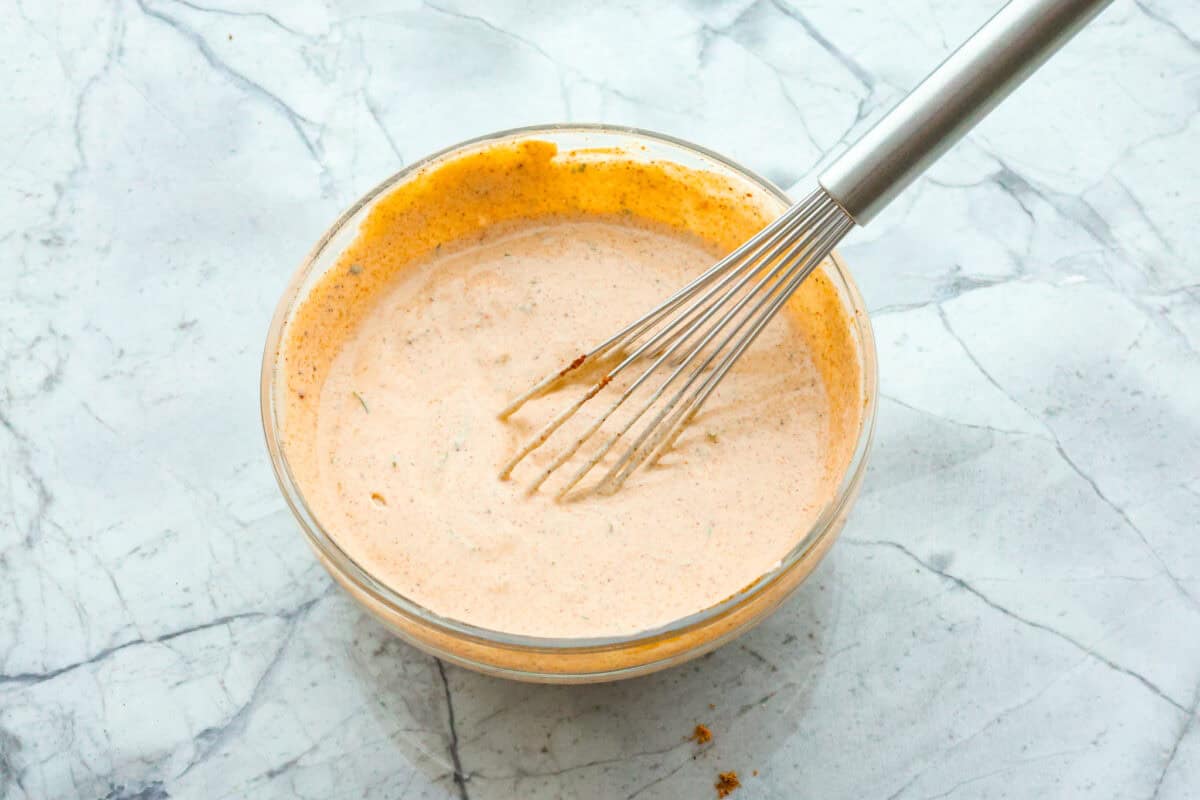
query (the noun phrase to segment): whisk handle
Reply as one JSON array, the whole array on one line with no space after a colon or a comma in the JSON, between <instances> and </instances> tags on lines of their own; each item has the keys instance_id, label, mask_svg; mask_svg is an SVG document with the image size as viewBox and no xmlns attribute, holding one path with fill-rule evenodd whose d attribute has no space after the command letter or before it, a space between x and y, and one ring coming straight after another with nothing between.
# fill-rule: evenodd
<instances>
[{"instance_id":1,"label":"whisk handle","mask_svg":"<svg viewBox=\"0 0 1200 800\"><path fill-rule=\"evenodd\" d=\"M822 187L861 225L866 223L1100 11L1112 0L1012 0L941 64L924 81L843 154L819 178Z\"/></svg>"}]
</instances>

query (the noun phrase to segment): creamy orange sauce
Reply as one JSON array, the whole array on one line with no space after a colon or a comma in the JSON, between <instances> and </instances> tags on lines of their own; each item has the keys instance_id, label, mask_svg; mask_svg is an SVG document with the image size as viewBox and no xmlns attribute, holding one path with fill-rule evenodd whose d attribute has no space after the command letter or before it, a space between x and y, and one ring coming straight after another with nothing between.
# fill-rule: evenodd
<instances>
[{"instance_id":1,"label":"creamy orange sauce","mask_svg":"<svg viewBox=\"0 0 1200 800\"><path fill-rule=\"evenodd\" d=\"M656 627L710 606L746 587L790 552L835 492L861 422L860 371L840 299L824 274L816 273L731 372L670 453L609 497L583 491L565 502L553 501L553 486L588 455L586 448L536 495L526 495L524 485L606 405L604 393L504 482L496 474L522 442L581 390L577 382L535 400L505 423L495 417L512 396L654 304L778 213L771 200L703 173L638 161L618 153L557 154L549 144L490 148L429 170L379 202L337 264L311 288L287 325L282 356L284 451L313 515L350 557L393 589L438 614L490 629L527 635L571 637L627 634Z\"/></svg>"}]
</instances>

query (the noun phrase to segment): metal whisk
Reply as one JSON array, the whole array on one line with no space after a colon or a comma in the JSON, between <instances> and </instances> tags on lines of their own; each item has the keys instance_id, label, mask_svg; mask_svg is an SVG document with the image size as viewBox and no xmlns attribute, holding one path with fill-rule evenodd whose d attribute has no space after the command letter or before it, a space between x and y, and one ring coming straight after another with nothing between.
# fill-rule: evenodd
<instances>
[{"instance_id":1,"label":"metal whisk","mask_svg":"<svg viewBox=\"0 0 1200 800\"><path fill-rule=\"evenodd\" d=\"M579 451L624 404L640 391L644 394L623 421L557 491L560 498L572 489L627 436L629 443L596 486L604 491L616 491L639 466L671 445L735 363L804 280L856 224L866 224L905 187L1105 6L1111 0L1012 0L819 177L819 187L744 244L640 318L523 393L499 413L502 420L585 365L620 358L603 375L521 447L499 473L504 480L524 458L540 447L585 405L633 365L650 362L587 427L531 483L532 492Z\"/></svg>"}]
</instances>

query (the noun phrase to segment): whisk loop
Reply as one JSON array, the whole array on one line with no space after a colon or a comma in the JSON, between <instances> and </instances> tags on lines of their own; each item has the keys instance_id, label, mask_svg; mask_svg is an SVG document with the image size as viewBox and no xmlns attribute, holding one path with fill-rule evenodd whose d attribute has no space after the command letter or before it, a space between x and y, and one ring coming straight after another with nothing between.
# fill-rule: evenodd
<instances>
[{"instance_id":1,"label":"whisk loop","mask_svg":"<svg viewBox=\"0 0 1200 800\"><path fill-rule=\"evenodd\" d=\"M649 456L670 446L676 432L692 418L738 358L802 282L855 223L822 189L816 190L723 259L669 297L664 302L559 370L551 373L513 401L499 416L506 418L586 364L612 353L624 357L525 443L502 469L499 476L506 480L521 461L544 444L589 401L599 395L615 378L635 364L650 363L598 416L583 433L567 444L530 484L533 492L580 450L628 400L644 388L645 397L630 416L585 461L556 493L560 498L576 486L654 407L659 406L596 486L605 491L615 491ZM678 388L668 396L668 390L679 382Z\"/></svg>"}]
</instances>

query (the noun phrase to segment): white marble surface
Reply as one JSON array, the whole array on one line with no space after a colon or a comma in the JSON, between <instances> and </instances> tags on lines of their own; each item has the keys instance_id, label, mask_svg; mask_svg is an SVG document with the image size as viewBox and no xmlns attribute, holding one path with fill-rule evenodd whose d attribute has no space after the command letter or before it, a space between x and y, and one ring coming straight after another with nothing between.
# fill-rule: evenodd
<instances>
[{"instance_id":1,"label":"white marble surface","mask_svg":"<svg viewBox=\"0 0 1200 800\"><path fill-rule=\"evenodd\" d=\"M875 314L884 394L869 479L841 543L790 604L755 632L697 663L641 680L579 689L514 685L442 665L390 638L336 590L312 558L274 487L257 418L258 359L270 312L289 273L336 212L401 164L460 139L514 125L571 119L633 124L682 136L729 154L787 186L805 182L827 152L860 132L998 5L997 1L603 3L242 3L236 0L7 3L0 33L0 211L0 798L706 798L718 770L737 769L746 783L735 798L1200 798L1200 113L1200 5L1182 0L1121 0L845 250ZM697 721L717 737L703 749L682 740Z\"/></svg>"}]
</instances>

